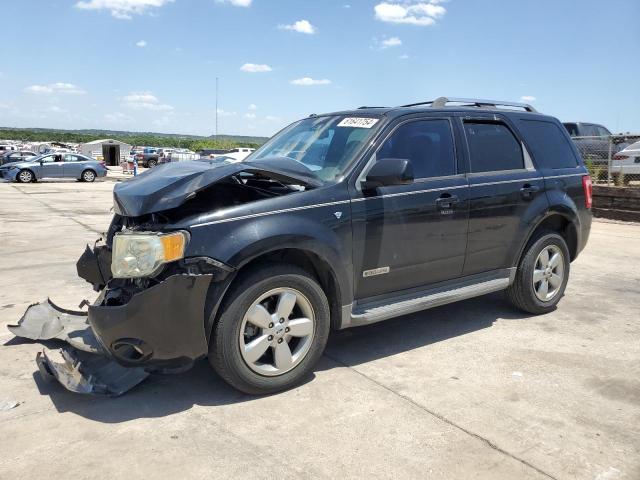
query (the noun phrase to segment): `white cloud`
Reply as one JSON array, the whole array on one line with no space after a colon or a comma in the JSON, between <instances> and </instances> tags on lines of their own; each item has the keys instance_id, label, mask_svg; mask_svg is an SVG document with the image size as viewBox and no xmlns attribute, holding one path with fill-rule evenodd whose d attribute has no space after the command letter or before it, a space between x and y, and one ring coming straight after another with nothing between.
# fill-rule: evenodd
<instances>
[{"instance_id":1,"label":"white cloud","mask_svg":"<svg viewBox=\"0 0 640 480\"><path fill-rule=\"evenodd\" d=\"M123 106L134 109L140 110L163 111L172 111L174 108L170 105L164 104L159 101L157 97L150 92L133 92L121 98Z\"/></svg>"},{"instance_id":2,"label":"white cloud","mask_svg":"<svg viewBox=\"0 0 640 480\"><path fill-rule=\"evenodd\" d=\"M69 111L56 105L54 105L48 108L49 113L50 112L57 113L66 113Z\"/></svg>"},{"instance_id":3,"label":"white cloud","mask_svg":"<svg viewBox=\"0 0 640 480\"><path fill-rule=\"evenodd\" d=\"M378 39L374 39L374 44L380 49L385 49L402 45L402 40L397 37L389 37L391 38Z\"/></svg>"},{"instance_id":4,"label":"white cloud","mask_svg":"<svg viewBox=\"0 0 640 480\"><path fill-rule=\"evenodd\" d=\"M75 4L76 8L87 10L109 10L112 16L119 19L131 19L133 15L145 14L148 10L161 7L169 3L173 2L173 0L82 0Z\"/></svg>"},{"instance_id":5,"label":"white cloud","mask_svg":"<svg viewBox=\"0 0 640 480\"><path fill-rule=\"evenodd\" d=\"M120 112L110 113L104 115L104 118L107 122L117 124L129 123L133 121L133 117Z\"/></svg>"},{"instance_id":6,"label":"white cloud","mask_svg":"<svg viewBox=\"0 0 640 480\"><path fill-rule=\"evenodd\" d=\"M293 85L301 86L305 86L326 85L331 84L331 81L327 79L315 79L308 77L303 77L303 78L292 80L290 83Z\"/></svg>"},{"instance_id":7,"label":"white cloud","mask_svg":"<svg viewBox=\"0 0 640 480\"><path fill-rule=\"evenodd\" d=\"M147 42L145 40L141 40L137 42L136 41L136 46L142 48L146 47L147 46Z\"/></svg>"},{"instance_id":8,"label":"white cloud","mask_svg":"<svg viewBox=\"0 0 640 480\"><path fill-rule=\"evenodd\" d=\"M216 0L217 3L225 4L229 4L238 7L250 7L252 3L252 0Z\"/></svg>"},{"instance_id":9,"label":"white cloud","mask_svg":"<svg viewBox=\"0 0 640 480\"><path fill-rule=\"evenodd\" d=\"M402 60L406 60L410 58L411 57L407 54L403 54L399 56L398 59Z\"/></svg>"},{"instance_id":10,"label":"white cloud","mask_svg":"<svg viewBox=\"0 0 640 480\"><path fill-rule=\"evenodd\" d=\"M374 8L376 19L385 22L401 24L409 24L423 26L433 25L437 19L445 15L446 10L443 6L439 5L440 0L431 0L429 1L413 1L398 3L390 3L384 2L377 4Z\"/></svg>"},{"instance_id":11,"label":"white cloud","mask_svg":"<svg viewBox=\"0 0 640 480\"><path fill-rule=\"evenodd\" d=\"M253 120L257 117L255 113L246 113L245 115L244 113L244 118L251 120Z\"/></svg>"},{"instance_id":12,"label":"white cloud","mask_svg":"<svg viewBox=\"0 0 640 480\"><path fill-rule=\"evenodd\" d=\"M248 107L249 110L254 111L258 109L257 105L256 105L252 103Z\"/></svg>"},{"instance_id":13,"label":"white cloud","mask_svg":"<svg viewBox=\"0 0 640 480\"><path fill-rule=\"evenodd\" d=\"M278 29L279 28L283 30L289 30L305 34L314 34L317 32L317 28L311 24L308 20L303 20L295 21L293 24L285 25L279 25Z\"/></svg>"},{"instance_id":14,"label":"white cloud","mask_svg":"<svg viewBox=\"0 0 640 480\"><path fill-rule=\"evenodd\" d=\"M59 82L45 85L32 85L24 89L28 93L49 95L52 94L57 94L82 95L86 93L82 88L70 83Z\"/></svg>"},{"instance_id":15,"label":"white cloud","mask_svg":"<svg viewBox=\"0 0 640 480\"><path fill-rule=\"evenodd\" d=\"M266 117L265 115L265 120L266 120L270 122L280 122L281 120L279 117L271 115L267 115Z\"/></svg>"},{"instance_id":16,"label":"white cloud","mask_svg":"<svg viewBox=\"0 0 640 480\"><path fill-rule=\"evenodd\" d=\"M236 116L237 114L237 112L229 112L224 110L220 108L217 109L218 116L225 117L229 117Z\"/></svg>"},{"instance_id":17,"label":"white cloud","mask_svg":"<svg viewBox=\"0 0 640 480\"><path fill-rule=\"evenodd\" d=\"M273 68L266 64L245 63L245 64L241 66L240 70L244 72L251 73L258 73L271 72Z\"/></svg>"},{"instance_id":18,"label":"white cloud","mask_svg":"<svg viewBox=\"0 0 640 480\"><path fill-rule=\"evenodd\" d=\"M525 95L520 97L520 101L523 102L534 102L536 99L536 97L527 95Z\"/></svg>"}]
</instances>

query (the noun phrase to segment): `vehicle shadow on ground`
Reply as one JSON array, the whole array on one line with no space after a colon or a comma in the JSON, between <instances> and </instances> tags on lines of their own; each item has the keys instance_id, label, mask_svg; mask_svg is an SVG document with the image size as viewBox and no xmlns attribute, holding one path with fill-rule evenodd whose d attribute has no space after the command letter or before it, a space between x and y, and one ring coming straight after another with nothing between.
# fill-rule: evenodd
<instances>
[{"instance_id":1,"label":"vehicle shadow on ground","mask_svg":"<svg viewBox=\"0 0 640 480\"><path fill-rule=\"evenodd\" d=\"M531 315L516 309L510 305L503 291L492 294L423 311L371 325L335 332L330 338L325 352L328 357L347 366L353 366L390 356L483 329L491 327L497 319L512 321L529 319Z\"/></svg>"},{"instance_id":2,"label":"vehicle shadow on ground","mask_svg":"<svg viewBox=\"0 0 640 480\"><path fill-rule=\"evenodd\" d=\"M523 320L530 316L513 309L506 301L503 294L494 294L406 316L369 326L332 333L327 348L327 353L316 367L316 371L324 371L343 365L352 366L386 357L486 328L490 328L497 319L510 320ZM140 418L162 417L190 409L195 405L212 407L258 400L260 397L245 395L230 387L212 371L207 361L203 360L197 363L190 371L175 375L153 375L135 388L118 398L84 396L68 392L60 384L45 382L36 371L33 378L42 395L49 395L58 412L71 412L91 420L107 423L118 423ZM306 381L313 381L313 374Z\"/></svg>"}]
</instances>

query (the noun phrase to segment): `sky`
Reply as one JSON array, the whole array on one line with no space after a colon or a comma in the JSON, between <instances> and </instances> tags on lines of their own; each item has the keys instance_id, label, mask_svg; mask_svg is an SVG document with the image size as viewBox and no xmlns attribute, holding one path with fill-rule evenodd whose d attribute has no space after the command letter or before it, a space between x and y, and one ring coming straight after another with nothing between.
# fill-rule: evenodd
<instances>
[{"instance_id":1,"label":"sky","mask_svg":"<svg viewBox=\"0 0 640 480\"><path fill-rule=\"evenodd\" d=\"M540 111L567 121L590 121L604 124L614 132L640 131L640 1L636 0L417 0L1 0L0 16L3 20L0 47L0 126L81 129L88 128L207 135L215 133L215 83L219 77L218 130L220 134L272 135L287 124L305 116L361 106L393 106L446 96L483 98L530 102Z\"/></svg>"}]
</instances>

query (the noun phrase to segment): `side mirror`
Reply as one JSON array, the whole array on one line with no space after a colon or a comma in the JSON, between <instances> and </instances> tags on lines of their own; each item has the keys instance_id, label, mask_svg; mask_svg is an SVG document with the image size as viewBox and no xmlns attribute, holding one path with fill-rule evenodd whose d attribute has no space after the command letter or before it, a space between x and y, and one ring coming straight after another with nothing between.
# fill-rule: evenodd
<instances>
[{"instance_id":1,"label":"side mirror","mask_svg":"<svg viewBox=\"0 0 640 480\"><path fill-rule=\"evenodd\" d=\"M412 164L409 159L389 158L385 158L377 161L371 169L362 183L363 191L385 186L402 185L413 183L414 179Z\"/></svg>"}]
</instances>

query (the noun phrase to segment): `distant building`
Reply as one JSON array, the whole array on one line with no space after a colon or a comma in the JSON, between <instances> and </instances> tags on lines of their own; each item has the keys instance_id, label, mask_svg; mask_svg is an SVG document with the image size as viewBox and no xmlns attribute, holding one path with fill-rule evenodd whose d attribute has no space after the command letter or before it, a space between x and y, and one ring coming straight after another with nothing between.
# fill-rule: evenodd
<instances>
[{"instance_id":1,"label":"distant building","mask_svg":"<svg viewBox=\"0 0 640 480\"><path fill-rule=\"evenodd\" d=\"M119 166L121 161L126 161L133 146L120 141L112 139L102 139L82 144L79 149L80 153L94 158L104 160L107 166Z\"/></svg>"}]
</instances>

